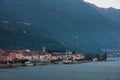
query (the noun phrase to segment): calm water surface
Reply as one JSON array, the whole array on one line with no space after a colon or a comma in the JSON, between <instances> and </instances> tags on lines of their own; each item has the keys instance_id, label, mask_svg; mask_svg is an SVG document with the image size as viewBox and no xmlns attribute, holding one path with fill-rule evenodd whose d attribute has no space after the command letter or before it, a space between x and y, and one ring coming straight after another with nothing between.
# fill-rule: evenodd
<instances>
[{"instance_id":1,"label":"calm water surface","mask_svg":"<svg viewBox=\"0 0 120 80\"><path fill-rule=\"evenodd\" d=\"M48 65L44 66L28 67L23 67L8 69L0 69L0 80L120 80L120 58L116 58L116 61L102 62L93 62L80 64L64 65ZM112 57L111 60L113 59Z\"/></svg>"}]
</instances>

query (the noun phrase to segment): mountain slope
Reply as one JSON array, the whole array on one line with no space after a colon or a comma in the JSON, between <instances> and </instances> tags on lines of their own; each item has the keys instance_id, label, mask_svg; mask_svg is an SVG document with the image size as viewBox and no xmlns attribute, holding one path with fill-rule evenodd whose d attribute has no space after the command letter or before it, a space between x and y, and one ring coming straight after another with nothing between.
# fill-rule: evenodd
<instances>
[{"instance_id":1,"label":"mountain slope","mask_svg":"<svg viewBox=\"0 0 120 80\"><path fill-rule=\"evenodd\" d=\"M120 24L108 19L99 13L97 10L81 0L51 0L53 1L47 0L5 0L1 0L0 10L0 17L1 19L14 20L20 20L30 22L31 26L31 30L36 34L40 34L44 36L46 36L53 39L64 43L70 45L74 46L80 49L80 51L85 52L97 52L101 51L102 48L120 48L120 36L119 38L120 31L119 33L120 28L119 26Z\"/></svg>"},{"instance_id":2,"label":"mountain slope","mask_svg":"<svg viewBox=\"0 0 120 80\"><path fill-rule=\"evenodd\" d=\"M44 37L40 35L37 35L31 32L30 30L30 26L27 24L29 23L11 22L3 20L1 20L0 23L0 48L5 49L33 49L42 50L40 49L44 46L49 50L64 50L68 48L66 47L59 42L52 40L48 38Z\"/></svg>"}]
</instances>

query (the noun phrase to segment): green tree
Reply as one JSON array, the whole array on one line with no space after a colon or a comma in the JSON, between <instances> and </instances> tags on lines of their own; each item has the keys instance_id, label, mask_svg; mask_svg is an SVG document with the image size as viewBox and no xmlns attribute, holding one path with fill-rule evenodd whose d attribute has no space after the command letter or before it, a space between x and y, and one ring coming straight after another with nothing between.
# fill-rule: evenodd
<instances>
[{"instance_id":1,"label":"green tree","mask_svg":"<svg viewBox=\"0 0 120 80\"><path fill-rule=\"evenodd\" d=\"M95 58L95 53L89 53L85 54L86 61L87 60L93 60L91 59Z\"/></svg>"},{"instance_id":2,"label":"green tree","mask_svg":"<svg viewBox=\"0 0 120 80\"><path fill-rule=\"evenodd\" d=\"M100 59L100 54L96 54L95 56L99 61Z\"/></svg>"},{"instance_id":3,"label":"green tree","mask_svg":"<svg viewBox=\"0 0 120 80\"><path fill-rule=\"evenodd\" d=\"M102 56L102 60L105 60L106 62L107 58L107 53L104 53Z\"/></svg>"},{"instance_id":4,"label":"green tree","mask_svg":"<svg viewBox=\"0 0 120 80\"><path fill-rule=\"evenodd\" d=\"M23 59L22 58L21 63L24 63L30 60L27 59Z\"/></svg>"}]
</instances>

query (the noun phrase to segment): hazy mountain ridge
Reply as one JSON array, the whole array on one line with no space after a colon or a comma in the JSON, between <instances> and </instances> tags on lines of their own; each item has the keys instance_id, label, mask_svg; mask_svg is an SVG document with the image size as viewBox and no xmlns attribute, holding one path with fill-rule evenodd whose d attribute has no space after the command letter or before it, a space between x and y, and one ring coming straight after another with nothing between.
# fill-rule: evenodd
<instances>
[{"instance_id":1,"label":"hazy mountain ridge","mask_svg":"<svg viewBox=\"0 0 120 80\"><path fill-rule=\"evenodd\" d=\"M104 9L100 8L102 9L98 9L99 12L110 19L118 23L120 23L120 10L114 9L115 8Z\"/></svg>"},{"instance_id":2,"label":"hazy mountain ridge","mask_svg":"<svg viewBox=\"0 0 120 80\"><path fill-rule=\"evenodd\" d=\"M116 9L112 7L106 8L97 7L96 5L89 3L86 2L88 5L94 8L99 11L102 15L112 20L113 21L118 22L116 23L120 23L120 9Z\"/></svg>"}]
</instances>

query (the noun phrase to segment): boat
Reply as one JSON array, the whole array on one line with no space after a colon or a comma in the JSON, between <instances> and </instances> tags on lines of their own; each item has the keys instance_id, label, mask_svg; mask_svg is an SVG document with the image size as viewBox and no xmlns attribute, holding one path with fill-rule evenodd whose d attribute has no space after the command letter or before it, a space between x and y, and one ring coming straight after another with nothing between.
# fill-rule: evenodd
<instances>
[{"instance_id":1,"label":"boat","mask_svg":"<svg viewBox=\"0 0 120 80\"><path fill-rule=\"evenodd\" d=\"M25 61L25 66L33 66L34 64L28 61L26 63Z\"/></svg>"}]
</instances>

